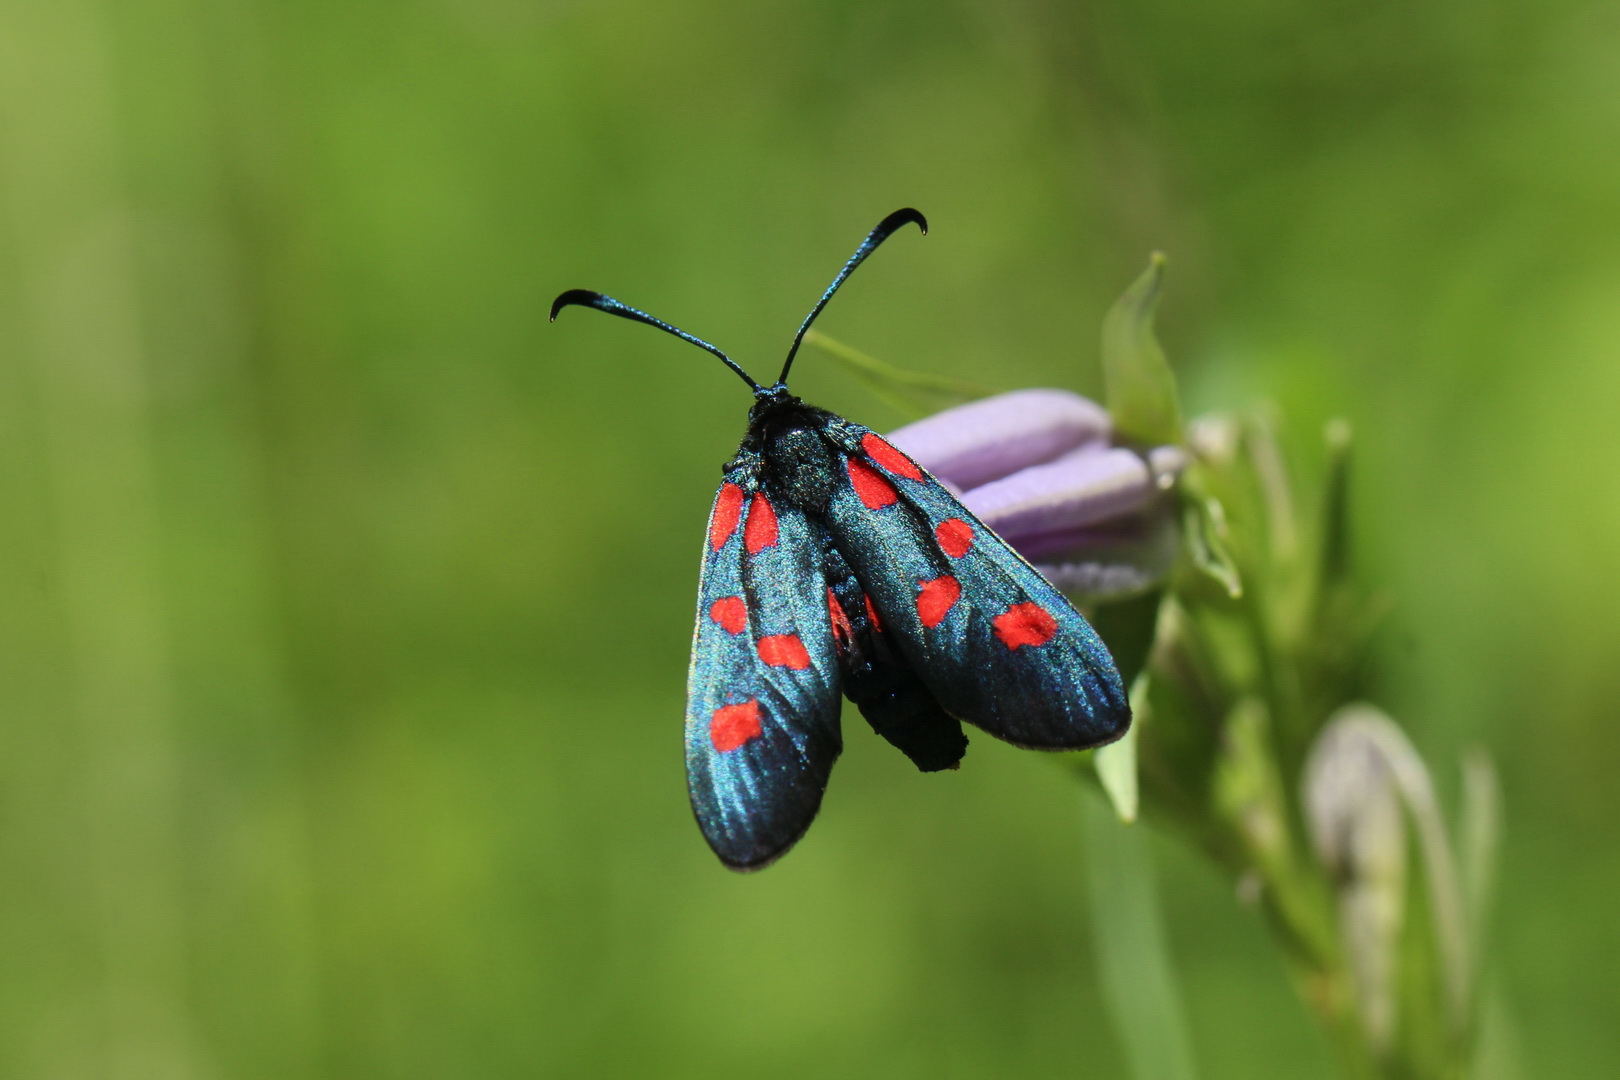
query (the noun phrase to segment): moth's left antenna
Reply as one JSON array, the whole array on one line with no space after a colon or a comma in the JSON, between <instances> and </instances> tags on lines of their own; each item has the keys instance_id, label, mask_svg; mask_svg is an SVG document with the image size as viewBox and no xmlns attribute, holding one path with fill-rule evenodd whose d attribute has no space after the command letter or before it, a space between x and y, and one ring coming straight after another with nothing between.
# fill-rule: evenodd
<instances>
[{"instance_id":1,"label":"moth's left antenna","mask_svg":"<svg viewBox=\"0 0 1620 1080\"><path fill-rule=\"evenodd\" d=\"M611 314L655 327L703 349L718 357L732 370L747 383L756 394L763 392L763 388L739 365L715 346L666 322L605 295L593 291L576 289L564 292L555 299L550 310L550 321L554 321L562 308L573 305L590 307Z\"/></svg>"}]
</instances>

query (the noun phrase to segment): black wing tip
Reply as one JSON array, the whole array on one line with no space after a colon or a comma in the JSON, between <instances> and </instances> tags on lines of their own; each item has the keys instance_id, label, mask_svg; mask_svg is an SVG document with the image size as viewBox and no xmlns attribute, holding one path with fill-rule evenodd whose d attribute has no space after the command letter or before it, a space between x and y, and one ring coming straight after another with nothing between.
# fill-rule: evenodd
<instances>
[{"instance_id":1,"label":"black wing tip","mask_svg":"<svg viewBox=\"0 0 1620 1080\"><path fill-rule=\"evenodd\" d=\"M709 840L711 849L727 869L740 874L751 874L768 868L789 852L803 837L808 830L808 822L804 829L784 842L770 842L758 844L749 847L724 850L722 844Z\"/></svg>"},{"instance_id":2,"label":"black wing tip","mask_svg":"<svg viewBox=\"0 0 1620 1080\"><path fill-rule=\"evenodd\" d=\"M726 869L739 874L751 874L764 870L773 864L787 852L781 851L757 859L753 861L735 861L724 855L719 855L720 861Z\"/></svg>"},{"instance_id":3,"label":"black wing tip","mask_svg":"<svg viewBox=\"0 0 1620 1080\"><path fill-rule=\"evenodd\" d=\"M1115 712L1098 725L1103 728L1102 738L1094 746L1099 747L1113 743L1127 734L1134 720L1133 711L1127 702L1121 709Z\"/></svg>"},{"instance_id":4,"label":"black wing tip","mask_svg":"<svg viewBox=\"0 0 1620 1080\"><path fill-rule=\"evenodd\" d=\"M595 307L603 298L602 294L590 290L578 289L573 289L564 292L555 298L551 306L548 321L554 322L563 307L574 305Z\"/></svg>"},{"instance_id":5,"label":"black wing tip","mask_svg":"<svg viewBox=\"0 0 1620 1080\"><path fill-rule=\"evenodd\" d=\"M824 786L806 812L786 828L776 823L762 823L758 829L750 829L750 836L729 836L721 829L710 829L710 825L696 805L692 809L700 830L715 856L729 870L742 874L756 873L793 850L810 830L821 807L821 798L826 790ZM820 784L827 784L824 776Z\"/></svg>"},{"instance_id":6,"label":"black wing tip","mask_svg":"<svg viewBox=\"0 0 1620 1080\"><path fill-rule=\"evenodd\" d=\"M1125 703L1104 713L1096 713L1078 730L1072 727L1059 730L1030 730L1014 732L995 730L974 722L976 726L1002 741L1023 749L1045 752L1073 752L1097 749L1117 741L1127 733L1133 721L1132 709Z\"/></svg>"},{"instance_id":7,"label":"black wing tip","mask_svg":"<svg viewBox=\"0 0 1620 1080\"><path fill-rule=\"evenodd\" d=\"M921 212L912 207L906 207L895 211L887 216L879 225L878 231L886 234L894 232L906 224L913 223L918 226L923 235L927 235L928 231L927 220Z\"/></svg>"},{"instance_id":8,"label":"black wing tip","mask_svg":"<svg viewBox=\"0 0 1620 1080\"><path fill-rule=\"evenodd\" d=\"M1074 749L1097 749L1115 742L1124 737L1133 723L1133 711L1127 699L1122 699L1116 706L1094 712L1083 743L1069 748Z\"/></svg>"}]
</instances>

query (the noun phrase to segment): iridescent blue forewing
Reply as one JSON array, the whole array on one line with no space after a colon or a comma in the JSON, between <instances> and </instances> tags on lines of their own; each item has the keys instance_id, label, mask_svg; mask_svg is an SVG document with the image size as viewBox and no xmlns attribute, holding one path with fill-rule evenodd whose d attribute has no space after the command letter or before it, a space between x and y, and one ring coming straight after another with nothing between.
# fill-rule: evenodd
<instances>
[{"instance_id":1,"label":"iridescent blue forewing","mask_svg":"<svg viewBox=\"0 0 1620 1080\"><path fill-rule=\"evenodd\" d=\"M716 497L706 538L690 669L685 733L689 790L693 808L706 839L723 862L737 870L766 866L801 837L817 813L831 768L840 751L840 680L822 565L824 534L794 506L770 499L751 484L727 482Z\"/></svg>"},{"instance_id":2,"label":"iridescent blue forewing","mask_svg":"<svg viewBox=\"0 0 1620 1080\"><path fill-rule=\"evenodd\" d=\"M877 435L847 422L837 439L845 468L827 504L826 525L911 667L946 712L1017 745L1046 749L1087 748L1108 742L1124 733L1131 717L1125 688L1104 644L1068 600L915 463Z\"/></svg>"}]
</instances>

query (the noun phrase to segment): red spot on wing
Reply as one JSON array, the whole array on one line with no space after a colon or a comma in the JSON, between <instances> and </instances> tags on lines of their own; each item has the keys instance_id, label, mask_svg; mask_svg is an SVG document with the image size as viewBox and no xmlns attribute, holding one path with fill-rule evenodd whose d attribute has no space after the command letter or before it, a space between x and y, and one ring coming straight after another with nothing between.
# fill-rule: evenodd
<instances>
[{"instance_id":1,"label":"red spot on wing","mask_svg":"<svg viewBox=\"0 0 1620 1080\"><path fill-rule=\"evenodd\" d=\"M854 489L863 504L870 509L876 509L895 503L898 497L892 485L864 461L850 457L847 461L847 470Z\"/></svg>"},{"instance_id":2,"label":"red spot on wing","mask_svg":"<svg viewBox=\"0 0 1620 1080\"><path fill-rule=\"evenodd\" d=\"M961 587L956 578L946 575L932 580L920 582L920 590L917 599L917 608L920 619L925 627L932 628L940 624L960 597Z\"/></svg>"},{"instance_id":3,"label":"red spot on wing","mask_svg":"<svg viewBox=\"0 0 1620 1080\"><path fill-rule=\"evenodd\" d=\"M779 531L777 519L773 508L768 500L761 494L756 493L753 497L744 531L745 546L749 554L756 554L765 548L773 546L778 542Z\"/></svg>"},{"instance_id":4,"label":"red spot on wing","mask_svg":"<svg viewBox=\"0 0 1620 1080\"><path fill-rule=\"evenodd\" d=\"M765 664L775 667L784 667L794 670L803 670L810 667L811 661L806 648L798 636L793 634L762 636L757 645L758 655Z\"/></svg>"},{"instance_id":5,"label":"red spot on wing","mask_svg":"<svg viewBox=\"0 0 1620 1080\"><path fill-rule=\"evenodd\" d=\"M709 612L711 619L732 634L738 634L747 626L747 615L745 603L740 596L728 596L716 600L711 606Z\"/></svg>"},{"instance_id":6,"label":"red spot on wing","mask_svg":"<svg viewBox=\"0 0 1620 1080\"><path fill-rule=\"evenodd\" d=\"M935 530L936 539L943 551L952 558L961 558L971 549L975 535L973 528L965 521L959 518L951 518L941 523Z\"/></svg>"},{"instance_id":7,"label":"red spot on wing","mask_svg":"<svg viewBox=\"0 0 1620 1080\"><path fill-rule=\"evenodd\" d=\"M876 611L869 596L863 594L866 612L872 631L877 632L881 630L881 624Z\"/></svg>"},{"instance_id":8,"label":"red spot on wing","mask_svg":"<svg viewBox=\"0 0 1620 1080\"><path fill-rule=\"evenodd\" d=\"M1036 647L1046 644L1056 633L1058 623L1052 615L1035 603L1026 602L1013 605L1008 611L993 620L994 632L1005 646L1012 650L1026 645Z\"/></svg>"},{"instance_id":9,"label":"red spot on wing","mask_svg":"<svg viewBox=\"0 0 1620 1080\"><path fill-rule=\"evenodd\" d=\"M732 483L726 483L721 488L716 499L711 517L709 532L709 539L711 550L718 551L736 530L740 517L744 494L740 487Z\"/></svg>"},{"instance_id":10,"label":"red spot on wing","mask_svg":"<svg viewBox=\"0 0 1620 1080\"><path fill-rule=\"evenodd\" d=\"M854 635L853 627L848 616L830 586L827 590L827 601L830 620L836 646L840 653L846 651Z\"/></svg>"},{"instance_id":11,"label":"red spot on wing","mask_svg":"<svg viewBox=\"0 0 1620 1080\"><path fill-rule=\"evenodd\" d=\"M873 432L862 437L862 447L866 454L886 470L894 474L915 480L921 480L925 477L918 467L905 455Z\"/></svg>"},{"instance_id":12,"label":"red spot on wing","mask_svg":"<svg viewBox=\"0 0 1620 1080\"><path fill-rule=\"evenodd\" d=\"M711 741L716 750L723 752L733 751L760 735L762 730L760 705L757 700L751 699L746 702L723 706L716 710L711 717L710 728Z\"/></svg>"}]
</instances>

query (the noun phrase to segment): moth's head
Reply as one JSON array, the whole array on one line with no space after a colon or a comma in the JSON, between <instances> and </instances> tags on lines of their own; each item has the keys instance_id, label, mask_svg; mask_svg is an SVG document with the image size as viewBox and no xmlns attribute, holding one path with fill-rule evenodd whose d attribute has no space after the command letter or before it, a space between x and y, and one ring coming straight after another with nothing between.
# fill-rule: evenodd
<instances>
[{"instance_id":1,"label":"moth's head","mask_svg":"<svg viewBox=\"0 0 1620 1080\"><path fill-rule=\"evenodd\" d=\"M754 393L756 409L776 407L797 400L791 393L785 383L779 382L772 386L757 388Z\"/></svg>"},{"instance_id":2,"label":"moth's head","mask_svg":"<svg viewBox=\"0 0 1620 1080\"><path fill-rule=\"evenodd\" d=\"M770 387L757 390L748 415L748 423L751 431L763 431L780 427L784 423L794 425L798 422L793 418L795 414L805 409L804 403L781 382Z\"/></svg>"}]
</instances>

